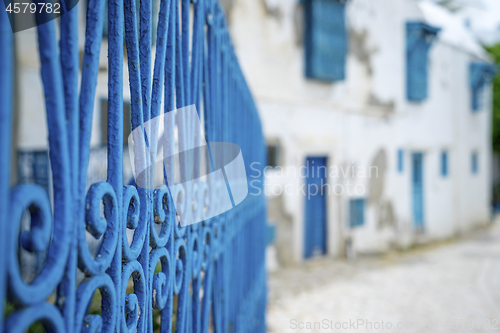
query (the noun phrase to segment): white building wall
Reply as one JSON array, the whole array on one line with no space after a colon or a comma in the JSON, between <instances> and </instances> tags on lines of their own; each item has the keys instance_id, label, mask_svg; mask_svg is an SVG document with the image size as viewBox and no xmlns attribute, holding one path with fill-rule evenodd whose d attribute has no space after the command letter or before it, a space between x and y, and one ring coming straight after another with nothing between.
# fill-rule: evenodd
<instances>
[{"instance_id":1,"label":"white building wall","mask_svg":"<svg viewBox=\"0 0 500 333\"><path fill-rule=\"evenodd\" d=\"M469 62L486 58L479 45L445 13L426 3L410 0L351 0L346 9L350 47L348 53L345 81L329 84L306 79L304 75L304 57L301 36L303 27L301 5L293 0L269 1L234 0L229 14L231 33L242 67L258 105L267 139L278 141L283 149L282 166L298 168L304 164L306 156L317 155L327 156L330 166L370 166L377 152L384 149L387 158L381 202L393 204L394 225L380 227L381 204L367 202L365 226L351 230L347 228L349 195L328 196L328 254L342 255L345 239L351 237L357 252L380 252L395 246L407 246L413 243L452 236L489 220L489 171L486 167L490 162L490 96L486 96L486 108L474 114L470 109ZM421 103L408 102L406 98L405 57L405 23L411 20L425 21L443 29L429 54L429 98ZM267 179L269 184L293 184L297 190L289 195L270 195L270 200L281 200L293 221L293 238L281 243L289 247L295 262L302 261L304 239L304 197L298 190L305 180L278 176L275 170ZM425 231L421 234L414 231L411 186L411 152L424 152L424 209ZM369 196L370 179L329 178L330 184L353 182L364 185L368 191L362 197ZM471 174L471 152L475 148L479 153L479 174ZM448 151L448 177L441 176L441 153L444 149ZM400 174L397 170L397 149L404 150L404 169Z\"/></svg>"}]
</instances>

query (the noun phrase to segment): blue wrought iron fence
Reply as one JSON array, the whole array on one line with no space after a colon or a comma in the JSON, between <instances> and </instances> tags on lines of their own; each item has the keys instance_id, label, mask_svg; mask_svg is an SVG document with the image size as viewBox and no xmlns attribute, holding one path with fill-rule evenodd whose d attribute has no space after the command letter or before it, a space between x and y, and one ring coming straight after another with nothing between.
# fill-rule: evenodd
<instances>
[{"instance_id":1,"label":"blue wrought iron fence","mask_svg":"<svg viewBox=\"0 0 500 333\"><path fill-rule=\"evenodd\" d=\"M155 46L152 50L152 1L142 0L138 9L135 0L108 1L108 17L104 17L105 0L89 0L87 6L78 6L65 15L37 27L40 60L49 138L49 154L52 179L52 203L43 187L35 184L21 184L10 188L10 168L13 95L13 38L5 12L0 11L0 189L0 332L24 332L38 322L49 332L264 332L266 298L264 255L266 242L265 201L261 191L253 192L239 205L219 216L185 227L178 226L173 196L165 189L150 190L123 184L123 87L124 39L126 44L133 129L163 112L194 104L204 118L206 141L227 141L239 144L247 167L254 161L253 169L265 166L265 150L261 127L256 108L241 71L229 37L221 4L212 0L161 0ZM87 174L90 151L90 139L104 20L108 20L108 100L107 181L92 184L87 191ZM192 209L205 209L218 198L209 189L203 195L188 190L182 203ZM23 276L19 252L35 253L43 262L32 277ZM87 9L83 65L79 68L78 31L78 10ZM87 240L89 233L100 244L95 252L90 251ZM28 230L23 230L21 221L27 217L30 221ZM192 135L188 130L178 128L180 135Z\"/></svg>"}]
</instances>

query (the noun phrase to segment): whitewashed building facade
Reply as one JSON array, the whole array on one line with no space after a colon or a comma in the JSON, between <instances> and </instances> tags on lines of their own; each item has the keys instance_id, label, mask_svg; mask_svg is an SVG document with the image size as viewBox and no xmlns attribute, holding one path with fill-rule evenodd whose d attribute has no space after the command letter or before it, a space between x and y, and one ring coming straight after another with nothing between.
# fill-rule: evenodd
<instances>
[{"instance_id":1,"label":"whitewashed building facade","mask_svg":"<svg viewBox=\"0 0 500 333\"><path fill-rule=\"evenodd\" d=\"M411 0L353 0L340 3L336 0L234 0L225 2L233 40L243 69L257 102L270 148L269 162L275 166L267 171L270 220L276 223L275 247L280 264L293 264L319 254L338 256L355 253L378 253L394 247L406 247L415 243L453 236L490 221L490 150L491 88L488 82L492 75L488 57L461 20L432 2ZM307 52L323 52L324 45L311 45L310 24L321 30L318 43L328 43L328 33L345 34L345 74L331 80L309 77ZM324 180L328 185L321 199L307 200L308 184L315 181L296 172L318 157L328 168ZM409 23L417 24L428 47L412 66ZM423 96L412 97L409 75L417 76L416 85L428 86ZM328 16L339 5L344 8L345 32L338 31L337 14ZM422 84L422 64L429 73ZM335 34L330 42L337 43L339 36ZM338 61L333 49L331 61ZM329 9L329 2L338 2ZM328 64L319 64L328 71Z\"/></svg>"}]
</instances>

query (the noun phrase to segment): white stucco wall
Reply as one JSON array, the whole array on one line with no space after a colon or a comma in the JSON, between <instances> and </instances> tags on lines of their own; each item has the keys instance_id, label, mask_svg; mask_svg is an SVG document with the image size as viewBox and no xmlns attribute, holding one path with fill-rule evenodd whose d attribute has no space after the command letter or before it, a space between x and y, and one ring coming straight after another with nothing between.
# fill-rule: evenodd
<instances>
[{"instance_id":1,"label":"white stucco wall","mask_svg":"<svg viewBox=\"0 0 500 333\"><path fill-rule=\"evenodd\" d=\"M282 148L282 166L298 168L304 164L306 156L326 155L331 166L369 166L378 150L385 150L387 162L382 200L392 203L395 221L394 226L379 228L378 223L379 205L367 204L365 226L351 230L346 227L349 195L327 196L328 252L332 255L342 254L344 237L352 237L357 252L380 252L396 244L405 246L415 242L451 236L489 220L490 116L491 97L485 93L486 107L474 114L471 110L468 68L470 61L485 60L485 54L467 31L458 27L452 17L429 4L411 0L351 0L346 9L350 45L345 81L329 84L306 79L303 73L304 58L301 37L301 5L295 0L235 0L229 12L231 33L242 67L258 105L265 133L269 140L279 143ZM435 26L444 15L443 30L429 54L429 98L422 103L410 103L405 99L405 22L419 19ZM302 261L304 239L304 197L298 190L304 180L281 176L275 171L269 173L268 184L294 184L296 192L280 197L293 220L293 235L290 246L295 261ZM411 152L424 152L424 234L416 233L413 227L411 185ZM471 174L471 153L474 149L479 152L479 174ZM441 153L444 149L448 151L448 177L441 176ZM404 168L402 174L397 171L397 149L404 150ZM329 178L330 184L346 183L347 178ZM350 180L363 184L369 192L369 179Z\"/></svg>"}]
</instances>

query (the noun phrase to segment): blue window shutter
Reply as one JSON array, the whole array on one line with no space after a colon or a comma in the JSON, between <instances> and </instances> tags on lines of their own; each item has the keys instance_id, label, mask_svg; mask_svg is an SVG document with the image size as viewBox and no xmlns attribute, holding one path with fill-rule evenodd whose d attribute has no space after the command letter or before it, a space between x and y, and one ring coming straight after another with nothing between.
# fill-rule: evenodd
<instances>
[{"instance_id":1,"label":"blue window shutter","mask_svg":"<svg viewBox=\"0 0 500 333\"><path fill-rule=\"evenodd\" d=\"M267 245L269 245L275 243L276 239L276 224L267 224Z\"/></svg>"},{"instance_id":2,"label":"blue window shutter","mask_svg":"<svg viewBox=\"0 0 500 333\"><path fill-rule=\"evenodd\" d=\"M272 244L276 242L276 224L272 223L270 224L266 224L267 238L267 245Z\"/></svg>"},{"instance_id":3,"label":"blue window shutter","mask_svg":"<svg viewBox=\"0 0 500 333\"><path fill-rule=\"evenodd\" d=\"M349 214L350 212L349 221L350 227L352 228L364 225L364 221L365 199L361 198L356 198L358 199L351 199L349 203Z\"/></svg>"},{"instance_id":4,"label":"blue window shutter","mask_svg":"<svg viewBox=\"0 0 500 333\"><path fill-rule=\"evenodd\" d=\"M404 150L400 149L398 151L398 172L403 172L403 151Z\"/></svg>"},{"instance_id":5,"label":"blue window shutter","mask_svg":"<svg viewBox=\"0 0 500 333\"><path fill-rule=\"evenodd\" d=\"M441 175L444 177L446 177L448 173L448 155L446 151L443 151L441 155Z\"/></svg>"},{"instance_id":6,"label":"blue window shutter","mask_svg":"<svg viewBox=\"0 0 500 333\"><path fill-rule=\"evenodd\" d=\"M426 99L428 95L428 53L433 41L440 30L440 28L430 26L422 22L407 22L406 27L406 59L407 99L410 101L420 102Z\"/></svg>"},{"instance_id":7,"label":"blue window shutter","mask_svg":"<svg viewBox=\"0 0 500 333\"><path fill-rule=\"evenodd\" d=\"M481 107L481 98L483 89L485 85L493 79L497 71L496 67L490 64L486 63L482 63L472 62L469 67L469 77L471 92L471 107L473 111L478 111Z\"/></svg>"},{"instance_id":8,"label":"blue window shutter","mask_svg":"<svg viewBox=\"0 0 500 333\"><path fill-rule=\"evenodd\" d=\"M471 166L472 172L473 174L477 174L478 170L478 154L477 152L473 152L471 158Z\"/></svg>"},{"instance_id":9,"label":"blue window shutter","mask_svg":"<svg viewBox=\"0 0 500 333\"><path fill-rule=\"evenodd\" d=\"M345 79L345 68L347 49L347 38L345 16L345 5L344 1L334 0L305 0L305 73L306 77L325 81L336 81Z\"/></svg>"}]
</instances>

